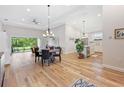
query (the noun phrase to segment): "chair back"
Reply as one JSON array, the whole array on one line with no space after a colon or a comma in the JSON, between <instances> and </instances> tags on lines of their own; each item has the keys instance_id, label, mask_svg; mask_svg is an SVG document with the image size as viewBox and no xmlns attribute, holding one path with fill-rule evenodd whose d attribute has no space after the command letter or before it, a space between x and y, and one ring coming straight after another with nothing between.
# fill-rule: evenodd
<instances>
[{"instance_id":1,"label":"chair back","mask_svg":"<svg viewBox=\"0 0 124 93\"><path fill-rule=\"evenodd\" d=\"M49 59L50 55L49 50L42 50L42 59Z\"/></svg>"},{"instance_id":2,"label":"chair back","mask_svg":"<svg viewBox=\"0 0 124 93\"><path fill-rule=\"evenodd\" d=\"M57 47L54 49L58 50L58 54L61 55L62 48L61 47Z\"/></svg>"},{"instance_id":3,"label":"chair back","mask_svg":"<svg viewBox=\"0 0 124 93\"><path fill-rule=\"evenodd\" d=\"M35 47L31 48L32 53L35 53L35 48L33 48Z\"/></svg>"},{"instance_id":4,"label":"chair back","mask_svg":"<svg viewBox=\"0 0 124 93\"><path fill-rule=\"evenodd\" d=\"M33 48L35 55L35 57L39 56L39 48L38 47L34 47L34 50Z\"/></svg>"},{"instance_id":5,"label":"chair back","mask_svg":"<svg viewBox=\"0 0 124 93\"><path fill-rule=\"evenodd\" d=\"M39 52L36 52L35 50L35 57L39 56Z\"/></svg>"},{"instance_id":6,"label":"chair back","mask_svg":"<svg viewBox=\"0 0 124 93\"><path fill-rule=\"evenodd\" d=\"M48 48L50 48L50 50L52 50L54 49L54 46L52 46Z\"/></svg>"},{"instance_id":7,"label":"chair back","mask_svg":"<svg viewBox=\"0 0 124 93\"><path fill-rule=\"evenodd\" d=\"M35 52L38 52L39 50L39 48L37 47L35 47Z\"/></svg>"}]
</instances>

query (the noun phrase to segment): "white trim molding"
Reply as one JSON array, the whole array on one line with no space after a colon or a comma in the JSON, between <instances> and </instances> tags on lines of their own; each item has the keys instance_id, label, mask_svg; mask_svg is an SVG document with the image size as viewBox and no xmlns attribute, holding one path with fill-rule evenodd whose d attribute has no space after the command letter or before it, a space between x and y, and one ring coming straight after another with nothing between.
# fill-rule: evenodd
<instances>
[{"instance_id":1,"label":"white trim molding","mask_svg":"<svg viewBox=\"0 0 124 93\"><path fill-rule=\"evenodd\" d=\"M104 67L109 68L117 71L124 72L124 69L123 68L119 68L117 67L104 64L101 65Z\"/></svg>"}]
</instances>

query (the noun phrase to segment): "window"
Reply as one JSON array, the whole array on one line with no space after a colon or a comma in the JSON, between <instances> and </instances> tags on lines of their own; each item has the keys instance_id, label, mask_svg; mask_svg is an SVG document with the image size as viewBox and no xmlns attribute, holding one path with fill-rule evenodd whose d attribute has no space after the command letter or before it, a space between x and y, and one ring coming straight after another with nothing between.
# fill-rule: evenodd
<instances>
[{"instance_id":1,"label":"window","mask_svg":"<svg viewBox=\"0 0 124 93\"><path fill-rule=\"evenodd\" d=\"M17 37L13 37L11 38L12 48L12 53L15 52L22 52L31 51L31 47L37 46L37 38L27 38Z\"/></svg>"}]
</instances>

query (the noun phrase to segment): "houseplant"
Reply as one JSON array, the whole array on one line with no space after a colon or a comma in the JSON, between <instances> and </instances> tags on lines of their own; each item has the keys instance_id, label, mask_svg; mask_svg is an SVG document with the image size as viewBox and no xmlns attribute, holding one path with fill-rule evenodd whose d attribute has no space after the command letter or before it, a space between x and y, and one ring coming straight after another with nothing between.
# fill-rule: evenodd
<instances>
[{"instance_id":1,"label":"houseplant","mask_svg":"<svg viewBox=\"0 0 124 93\"><path fill-rule=\"evenodd\" d=\"M83 40L79 39L77 39L75 40L76 48L77 53L78 51L79 57L77 58L82 59L84 58L84 54L82 53L84 49L84 44Z\"/></svg>"}]
</instances>

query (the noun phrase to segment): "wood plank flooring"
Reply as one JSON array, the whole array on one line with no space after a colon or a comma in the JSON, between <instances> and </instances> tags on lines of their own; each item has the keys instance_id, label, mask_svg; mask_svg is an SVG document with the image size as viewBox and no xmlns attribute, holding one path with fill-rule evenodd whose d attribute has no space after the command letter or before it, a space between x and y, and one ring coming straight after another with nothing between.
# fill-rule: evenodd
<instances>
[{"instance_id":1,"label":"wood plank flooring","mask_svg":"<svg viewBox=\"0 0 124 93\"><path fill-rule=\"evenodd\" d=\"M96 57L92 56L90 58L84 59L78 59L76 54L70 54L62 55L62 62L60 63L57 58L55 62L55 63L50 64L50 66L47 66L47 63L43 68L40 61L36 63L34 61L34 56L30 53L26 52L28 53L17 53L12 55L11 64L9 68L7 66L6 69L5 83L4 86L7 87L16 87L14 86L21 87L70 87L76 80L81 78L86 80L94 84L99 87L105 87L103 86L109 87L120 86L124 86L124 73L102 67L101 65L102 61L102 55L95 54L97 55L95 56ZM11 70L8 70L9 69Z\"/></svg>"}]
</instances>

